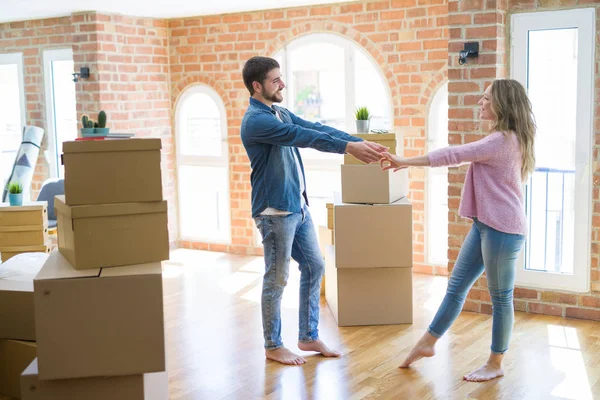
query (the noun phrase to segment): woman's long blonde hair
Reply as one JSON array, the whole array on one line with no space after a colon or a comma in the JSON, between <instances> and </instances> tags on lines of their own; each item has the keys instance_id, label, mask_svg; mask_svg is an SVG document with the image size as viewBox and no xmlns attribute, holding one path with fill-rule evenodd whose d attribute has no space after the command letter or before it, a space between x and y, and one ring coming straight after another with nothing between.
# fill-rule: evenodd
<instances>
[{"instance_id":1,"label":"woman's long blonde hair","mask_svg":"<svg viewBox=\"0 0 600 400\"><path fill-rule=\"evenodd\" d=\"M494 81L491 88L492 102L492 106L495 116L492 128L495 131L503 132L507 134L512 131L516 134L519 142L522 155L521 176L524 182L535 169L534 140L536 130L536 126L531 103L528 97L525 89L518 81L510 79L499 79Z\"/></svg>"}]
</instances>

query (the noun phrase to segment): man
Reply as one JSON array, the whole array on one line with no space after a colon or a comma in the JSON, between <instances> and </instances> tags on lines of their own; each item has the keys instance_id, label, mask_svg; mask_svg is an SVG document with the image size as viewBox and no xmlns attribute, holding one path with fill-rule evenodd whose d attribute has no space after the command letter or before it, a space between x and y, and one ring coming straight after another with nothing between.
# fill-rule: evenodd
<instances>
[{"instance_id":1,"label":"man","mask_svg":"<svg viewBox=\"0 0 600 400\"><path fill-rule=\"evenodd\" d=\"M306 121L294 115L286 109L272 104L283 102L282 91L285 87L277 60L265 57L253 57L246 62L243 69L243 79L251 97L241 125L241 138L251 163L252 205L252 215L262 236L266 268L263 283L261 304L266 358L285 364L302 365L306 360L284 347L281 338L281 324L280 307L282 295L288 279L290 256L298 262L300 271L299 338L298 346L301 350L318 352L327 357L338 357L340 353L330 350L318 337L320 287L325 267L309 211L302 159L297 147L309 147L325 152L351 154L363 162L378 162L386 148L378 144L362 140L330 127Z\"/></svg>"}]
</instances>

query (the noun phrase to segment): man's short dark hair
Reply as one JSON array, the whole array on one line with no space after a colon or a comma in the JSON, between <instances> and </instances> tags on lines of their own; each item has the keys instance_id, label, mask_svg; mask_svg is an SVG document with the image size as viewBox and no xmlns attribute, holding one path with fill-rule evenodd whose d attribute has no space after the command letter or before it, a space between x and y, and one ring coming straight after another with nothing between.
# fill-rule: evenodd
<instances>
[{"instance_id":1,"label":"man's short dark hair","mask_svg":"<svg viewBox=\"0 0 600 400\"><path fill-rule=\"evenodd\" d=\"M243 68L242 72L244 83L251 96L254 94L253 82L256 81L262 85L266 78L268 73L272 70L280 67L279 63L273 58L259 56L255 56L247 60Z\"/></svg>"}]
</instances>

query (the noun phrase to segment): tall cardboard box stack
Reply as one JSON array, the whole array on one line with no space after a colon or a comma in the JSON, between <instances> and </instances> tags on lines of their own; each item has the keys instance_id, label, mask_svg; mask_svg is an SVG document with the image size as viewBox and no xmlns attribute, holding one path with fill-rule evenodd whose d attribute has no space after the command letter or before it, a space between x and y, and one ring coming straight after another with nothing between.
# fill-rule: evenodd
<instances>
[{"instance_id":1,"label":"tall cardboard box stack","mask_svg":"<svg viewBox=\"0 0 600 400\"><path fill-rule=\"evenodd\" d=\"M374 325L412 323L412 206L406 197L408 193L408 176L406 171L382 171L379 164L364 164L347 154L341 167L342 183L341 199L334 199L334 203L328 208L333 221L333 245L325 246L326 272L325 297L339 326ZM399 155L396 134L365 134L359 136L366 140L378 142L390 148L390 153Z\"/></svg>"},{"instance_id":2,"label":"tall cardboard box stack","mask_svg":"<svg viewBox=\"0 0 600 400\"><path fill-rule=\"evenodd\" d=\"M58 250L51 252L34 281L35 328L37 335L37 357L21 375L21 391L23 400L44 399L54 400L95 399L166 399L168 391L166 371L161 261L169 259L166 201L162 198L160 159L161 139L120 139L116 140L84 140L63 143L63 162L65 170L65 195L54 198L58 224Z\"/></svg>"},{"instance_id":3,"label":"tall cardboard box stack","mask_svg":"<svg viewBox=\"0 0 600 400\"><path fill-rule=\"evenodd\" d=\"M0 203L0 258L3 263L15 255L28 252L41 252L45 253L49 252L51 246L48 237L48 227L47 202L30 202L21 206L11 206L7 203Z\"/></svg>"}]
</instances>

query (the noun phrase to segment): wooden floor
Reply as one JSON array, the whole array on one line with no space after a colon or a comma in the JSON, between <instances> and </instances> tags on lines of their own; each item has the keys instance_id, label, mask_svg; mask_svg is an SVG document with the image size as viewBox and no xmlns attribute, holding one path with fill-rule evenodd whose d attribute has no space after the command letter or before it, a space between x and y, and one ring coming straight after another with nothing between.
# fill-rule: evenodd
<instances>
[{"instance_id":1,"label":"wooden floor","mask_svg":"<svg viewBox=\"0 0 600 400\"><path fill-rule=\"evenodd\" d=\"M491 316L463 312L446 336L439 341L435 357L418 361L412 369L402 370L397 366L428 325L444 294L447 278L414 274L414 323L410 325L338 328L323 298L321 310L320 338L344 355L338 359L327 359L299 351L296 346L298 319L298 273L295 263L292 268L282 306L283 338L287 346L308 358L304 366L283 366L264 359L260 310L260 292L263 263L261 258L180 249L173 252L164 269L164 287L167 339L167 359L171 400L264 399L489 399L600 399L600 323L518 313L511 347L505 359L506 377L485 383L469 383L462 380L462 375L481 365L488 355L491 337Z\"/></svg>"},{"instance_id":2,"label":"wooden floor","mask_svg":"<svg viewBox=\"0 0 600 400\"><path fill-rule=\"evenodd\" d=\"M237 256L189 250L176 250L165 267L164 278L170 400L263 399L526 399L600 399L600 323L518 313L511 347L505 358L505 377L488 383L469 383L461 380L462 375L481 365L487 359L491 338L491 316L463 312L446 336L439 341L435 358L420 360L409 371L397 368L411 346L426 329L445 292L446 278L421 275L414 275L415 316L413 325L338 328L323 298L321 310L320 337L344 355L339 359L326 359L306 352L308 362L302 366L283 366L264 359L260 310L261 275L264 269L262 258ZM293 266L284 297L282 311L284 344L296 351L297 329L298 271Z\"/></svg>"}]
</instances>

